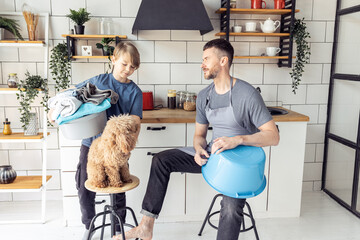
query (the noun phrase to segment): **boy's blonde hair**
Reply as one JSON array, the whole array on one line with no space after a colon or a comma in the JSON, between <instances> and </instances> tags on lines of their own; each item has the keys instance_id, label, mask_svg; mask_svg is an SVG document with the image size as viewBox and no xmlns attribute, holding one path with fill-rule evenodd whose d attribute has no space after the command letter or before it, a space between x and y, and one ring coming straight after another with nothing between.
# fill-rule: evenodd
<instances>
[{"instance_id":1,"label":"boy's blonde hair","mask_svg":"<svg viewBox=\"0 0 360 240\"><path fill-rule=\"evenodd\" d=\"M116 61L121 55L125 54L129 54L132 64L135 68L136 69L138 69L140 65L140 55L137 49L132 43L128 42L121 42L117 44L114 50L113 55Z\"/></svg>"}]
</instances>

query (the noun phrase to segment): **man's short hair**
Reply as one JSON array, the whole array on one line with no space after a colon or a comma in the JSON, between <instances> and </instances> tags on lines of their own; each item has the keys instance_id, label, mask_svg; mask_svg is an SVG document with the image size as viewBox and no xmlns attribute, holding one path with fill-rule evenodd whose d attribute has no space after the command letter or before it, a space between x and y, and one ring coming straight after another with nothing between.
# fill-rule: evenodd
<instances>
[{"instance_id":1,"label":"man's short hair","mask_svg":"<svg viewBox=\"0 0 360 240\"><path fill-rule=\"evenodd\" d=\"M203 51L213 47L220 51L220 54L228 57L229 67L229 69L231 65L233 60L234 53L234 49L230 43L230 42L224 39L213 39L205 44L203 48ZM221 57L223 56L218 56Z\"/></svg>"}]
</instances>

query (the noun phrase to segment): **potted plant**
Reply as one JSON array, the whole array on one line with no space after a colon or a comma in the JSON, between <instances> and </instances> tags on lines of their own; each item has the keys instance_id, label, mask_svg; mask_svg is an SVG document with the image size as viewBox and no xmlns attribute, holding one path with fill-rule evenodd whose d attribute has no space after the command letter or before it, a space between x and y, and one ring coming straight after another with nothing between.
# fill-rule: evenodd
<instances>
[{"instance_id":1,"label":"potted plant","mask_svg":"<svg viewBox=\"0 0 360 240\"><path fill-rule=\"evenodd\" d=\"M76 23L75 27L74 25L76 35L77 34L84 34L84 27L85 29L84 23L85 23L90 20L90 13L89 13L84 9L86 8L79 8L79 10L78 11L70 9L70 14L69 14L66 16L72 20L72 21Z\"/></svg>"},{"instance_id":2,"label":"potted plant","mask_svg":"<svg viewBox=\"0 0 360 240\"><path fill-rule=\"evenodd\" d=\"M19 31L20 29L19 25L16 20L6 18L2 17L0 17L0 40L3 40L4 38L4 30L6 30L12 33L15 37L19 39L24 40Z\"/></svg>"},{"instance_id":3,"label":"potted plant","mask_svg":"<svg viewBox=\"0 0 360 240\"><path fill-rule=\"evenodd\" d=\"M110 56L112 55L115 48L112 46L110 46L110 43L114 42L114 38L102 38L102 41L100 43L96 43L96 47L99 49L102 49L103 55L104 56Z\"/></svg>"},{"instance_id":4,"label":"potted plant","mask_svg":"<svg viewBox=\"0 0 360 240\"><path fill-rule=\"evenodd\" d=\"M38 75L32 75L27 71L25 74L26 78L24 80L20 80L18 87L19 93L16 94L21 106L19 109L22 116L21 115L20 121L23 125L22 126L25 132L27 130L32 117L33 117L33 113L31 113L31 105L36 97L38 96L39 91L43 91L43 95L41 103L44 107L47 113L49 109L47 103L49 98L48 91L48 85L47 80Z\"/></svg>"},{"instance_id":5,"label":"potted plant","mask_svg":"<svg viewBox=\"0 0 360 240\"><path fill-rule=\"evenodd\" d=\"M292 70L290 73L290 75L292 79L292 83L293 93L296 94L296 92L297 88L300 83L302 75L304 71L305 63L306 65L309 61L310 55L310 49L308 41L307 43L307 38L310 38L310 35L306 28L306 23L304 22L304 18L302 19L296 19L293 27L291 30L291 32L295 40L296 46L296 57L295 62L293 65Z\"/></svg>"},{"instance_id":6,"label":"potted plant","mask_svg":"<svg viewBox=\"0 0 360 240\"><path fill-rule=\"evenodd\" d=\"M55 89L57 92L63 89L66 89L70 87L70 77L71 65L71 61L68 57L67 52L67 47L66 43L58 43L51 51L49 67L51 71L52 76L55 81Z\"/></svg>"}]
</instances>

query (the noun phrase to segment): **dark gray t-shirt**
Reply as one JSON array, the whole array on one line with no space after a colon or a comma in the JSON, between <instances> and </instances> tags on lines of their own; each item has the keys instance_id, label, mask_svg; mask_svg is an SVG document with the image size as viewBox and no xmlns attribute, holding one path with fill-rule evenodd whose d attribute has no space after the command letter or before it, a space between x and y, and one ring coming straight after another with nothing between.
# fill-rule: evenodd
<instances>
[{"instance_id":1,"label":"dark gray t-shirt","mask_svg":"<svg viewBox=\"0 0 360 240\"><path fill-rule=\"evenodd\" d=\"M235 118L239 125L248 130L251 135L259 131L257 128L273 119L272 117L267 109L263 100L259 92L250 84L242 80L237 79L232 89L232 102ZM209 86L199 92L196 103L196 122L202 124L210 124L205 113L206 99L214 83L211 83ZM210 96L210 100L209 105L211 109L215 109L230 106L229 95L230 91L224 94L217 94L214 88Z\"/></svg>"}]
</instances>

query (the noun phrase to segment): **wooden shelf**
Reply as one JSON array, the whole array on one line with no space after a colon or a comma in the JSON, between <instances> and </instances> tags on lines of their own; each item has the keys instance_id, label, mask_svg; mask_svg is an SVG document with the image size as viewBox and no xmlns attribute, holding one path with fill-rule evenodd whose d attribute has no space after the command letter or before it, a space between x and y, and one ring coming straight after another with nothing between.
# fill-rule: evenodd
<instances>
[{"instance_id":1,"label":"wooden shelf","mask_svg":"<svg viewBox=\"0 0 360 240\"><path fill-rule=\"evenodd\" d=\"M68 37L79 39L91 39L108 38L112 38L119 37L121 39L125 39L128 37L125 35L87 35L71 34L62 34L61 36L66 38L66 37L70 36Z\"/></svg>"},{"instance_id":2,"label":"wooden shelf","mask_svg":"<svg viewBox=\"0 0 360 240\"><path fill-rule=\"evenodd\" d=\"M231 14L260 14L277 15L281 15L289 13L291 13L291 9L247 9L231 8L230 11ZM226 12L226 8L221 8L217 10L216 13L222 13ZM299 12L298 8L295 12Z\"/></svg>"},{"instance_id":3,"label":"wooden shelf","mask_svg":"<svg viewBox=\"0 0 360 240\"><path fill-rule=\"evenodd\" d=\"M24 135L24 133L22 132L16 132L9 135L5 135L2 133L0 133L0 140L39 140L43 138L43 134L42 132L37 135L27 136L29 135ZM48 135L50 135L49 131L47 134Z\"/></svg>"},{"instance_id":4,"label":"wooden shelf","mask_svg":"<svg viewBox=\"0 0 360 240\"><path fill-rule=\"evenodd\" d=\"M9 184L0 184L0 190L4 190L21 189L40 189L42 186L42 176L17 176L14 182ZM48 181L53 177L48 175L46 178L46 181Z\"/></svg>"},{"instance_id":5,"label":"wooden shelf","mask_svg":"<svg viewBox=\"0 0 360 240\"><path fill-rule=\"evenodd\" d=\"M288 59L288 56L234 56L234 59ZM296 57L291 57L294 58Z\"/></svg>"},{"instance_id":6,"label":"wooden shelf","mask_svg":"<svg viewBox=\"0 0 360 240\"><path fill-rule=\"evenodd\" d=\"M106 59L110 56L72 56L72 58L77 59L85 59L89 58L96 59Z\"/></svg>"},{"instance_id":7,"label":"wooden shelf","mask_svg":"<svg viewBox=\"0 0 360 240\"><path fill-rule=\"evenodd\" d=\"M41 47L45 46L45 42L43 41L26 41L8 40L0 40L0 46L5 47L7 46L12 47Z\"/></svg>"},{"instance_id":8,"label":"wooden shelf","mask_svg":"<svg viewBox=\"0 0 360 240\"><path fill-rule=\"evenodd\" d=\"M237 33L231 32L230 31L229 36L246 36L263 37L285 37L290 36L290 33L271 33L253 32L251 33L247 32L243 32ZM215 36L226 36L226 33L224 32L218 32L220 33L216 33Z\"/></svg>"},{"instance_id":9,"label":"wooden shelf","mask_svg":"<svg viewBox=\"0 0 360 240\"><path fill-rule=\"evenodd\" d=\"M11 88L7 87L9 88L0 88L0 93L2 91L6 92L10 92L14 93L19 92L17 88ZM42 90L43 89L37 88L37 90L41 92ZM23 90L24 90L24 88L20 88Z\"/></svg>"}]
</instances>

